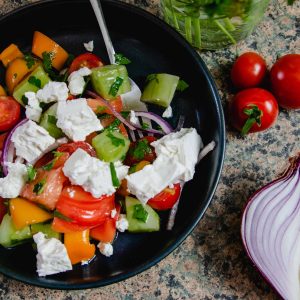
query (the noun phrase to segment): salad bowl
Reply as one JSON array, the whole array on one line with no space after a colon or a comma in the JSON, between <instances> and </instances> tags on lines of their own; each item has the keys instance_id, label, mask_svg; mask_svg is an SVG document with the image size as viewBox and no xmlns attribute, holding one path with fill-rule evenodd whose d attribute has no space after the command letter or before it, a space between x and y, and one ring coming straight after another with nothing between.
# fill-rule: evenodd
<instances>
[{"instance_id":1,"label":"salad bowl","mask_svg":"<svg viewBox=\"0 0 300 300\"><path fill-rule=\"evenodd\" d=\"M207 68L195 50L174 30L158 18L142 10L121 2L112 0L105 0L102 4L109 31L116 51L122 53L133 62L127 67L130 77L142 88L147 74L162 72L178 75L189 84L189 88L175 97L172 103L173 116L169 123L175 128L180 116L185 116L185 127L195 127L206 145L213 140L216 144L215 149L198 164L194 178L184 186L181 197L174 227L171 231L166 230L168 212L161 213L161 231L154 233L120 234L114 243L114 255L108 258L99 254L87 265L76 265L72 271L45 277L38 277L36 270L36 259L30 243L10 249L0 248L0 272L7 276L25 283L53 289L78 289L98 287L117 282L139 273L151 267L169 254L183 242L200 220L212 199L219 179L223 163L225 147L225 130L223 112L219 96L213 80ZM77 55L86 51L82 44L93 39L95 46L94 53L108 63L108 58L94 13L88 1L82 0L74 0L71 5L69 0L47 0L29 5L14 11L0 18L1 49L13 42L29 53L33 31L38 30L50 36L71 53ZM0 79L4 79L4 69L0 69ZM160 114L163 112L158 109L150 107Z\"/></svg>"}]
</instances>

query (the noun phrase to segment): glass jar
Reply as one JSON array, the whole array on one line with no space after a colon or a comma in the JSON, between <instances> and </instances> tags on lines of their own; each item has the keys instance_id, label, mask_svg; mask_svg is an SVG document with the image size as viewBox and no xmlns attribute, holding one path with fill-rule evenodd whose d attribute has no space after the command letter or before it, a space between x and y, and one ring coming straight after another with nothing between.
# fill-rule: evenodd
<instances>
[{"instance_id":1,"label":"glass jar","mask_svg":"<svg viewBox=\"0 0 300 300\"><path fill-rule=\"evenodd\" d=\"M270 0L161 0L160 4L164 20L176 29L195 47L201 49L216 50L227 46L245 38L250 34L262 18Z\"/></svg>"}]
</instances>

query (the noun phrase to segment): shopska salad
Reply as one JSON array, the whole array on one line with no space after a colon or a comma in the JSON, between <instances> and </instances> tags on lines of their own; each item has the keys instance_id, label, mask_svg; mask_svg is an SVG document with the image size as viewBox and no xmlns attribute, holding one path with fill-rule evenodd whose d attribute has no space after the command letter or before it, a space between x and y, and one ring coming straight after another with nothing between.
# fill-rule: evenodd
<instances>
[{"instance_id":1,"label":"shopska salad","mask_svg":"<svg viewBox=\"0 0 300 300\"><path fill-rule=\"evenodd\" d=\"M37 254L37 272L40 277L70 270L74 264L90 262L98 250L107 257L113 254L113 243L117 232L151 232L160 230L160 219L157 211L173 209L171 219L175 214L183 183L192 179L202 146L201 138L194 128L183 128L183 118L175 131L161 116L148 112L145 103L150 102L167 108L163 116L169 118L172 114L170 104L176 89L188 86L179 77L168 74L152 74L148 76L146 85L142 94L134 82L129 79L125 65L130 61L121 54L116 54L116 65L106 65L95 55L89 52L80 55L71 61L71 56L53 40L39 32L34 32L32 54L23 54L16 45L11 44L0 54L0 58L6 69L5 79L6 87L0 89L0 107L1 155L2 175L0 179L1 214L0 243L3 247L10 248L25 242L35 241ZM93 41L84 46L92 52Z\"/></svg>"}]
</instances>

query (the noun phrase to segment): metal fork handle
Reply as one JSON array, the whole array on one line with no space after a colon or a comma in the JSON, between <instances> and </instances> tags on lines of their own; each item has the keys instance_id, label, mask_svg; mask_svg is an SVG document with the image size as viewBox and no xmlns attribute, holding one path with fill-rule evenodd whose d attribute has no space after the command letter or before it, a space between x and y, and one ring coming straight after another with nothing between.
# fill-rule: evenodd
<instances>
[{"instance_id":1,"label":"metal fork handle","mask_svg":"<svg viewBox=\"0 0 300 300\"><path fill-rule=\"evenodd\" d=\"M108 31L105 21L101 5L100 0L90 0L90 2L92 6L99 25L104 41L107 51L109 58L109 60L111 64L115 64L115 51L109 34Z\"/></svg>"}]
</instances>

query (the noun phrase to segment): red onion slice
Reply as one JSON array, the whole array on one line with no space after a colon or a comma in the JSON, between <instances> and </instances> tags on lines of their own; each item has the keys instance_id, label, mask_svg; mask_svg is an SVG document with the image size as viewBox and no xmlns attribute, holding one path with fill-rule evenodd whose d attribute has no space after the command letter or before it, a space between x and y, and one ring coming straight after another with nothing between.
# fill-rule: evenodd
<instances>
[{"instance_id":1,"label":"red onion slice","mask_svg":"<svg viewBox=\"0 0 300 300\"><path fill-rule=\"evenodd\" d=\"M241 228L241 234L244 247L248 255L263 276L283 299L300 299L299 267L300 269L300 234L299 230L300 226L300 152L297 157L292 160L289 168L282 177L268 184L256 192L250 199L243 213Z\"/></svg>"}]
</instances>

